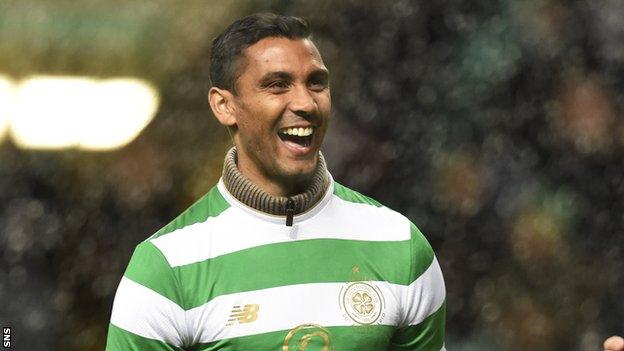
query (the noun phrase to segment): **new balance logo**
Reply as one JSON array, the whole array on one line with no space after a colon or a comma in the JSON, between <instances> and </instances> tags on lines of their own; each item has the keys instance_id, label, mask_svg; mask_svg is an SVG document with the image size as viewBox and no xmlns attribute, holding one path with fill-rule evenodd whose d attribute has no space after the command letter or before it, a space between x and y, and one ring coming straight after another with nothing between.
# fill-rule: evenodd
<instances>
[{"instance_id":1,"label":"new balance logo","mask_svg":"<svg viewBox=\"0 0 624 351\"><path fill-rule=\"evenodd\" d=\"M237 323L241 324L254 322L258 316L259 304L247 304L242 307L240 306L233 306L232 310L227 323L226 326L232 325Z\"/></svg>"}]
</instances>

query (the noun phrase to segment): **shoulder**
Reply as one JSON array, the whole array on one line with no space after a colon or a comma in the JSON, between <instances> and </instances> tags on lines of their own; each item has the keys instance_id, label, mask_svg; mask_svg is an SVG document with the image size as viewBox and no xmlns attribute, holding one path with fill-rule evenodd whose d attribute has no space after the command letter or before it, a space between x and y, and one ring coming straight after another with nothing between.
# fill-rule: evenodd
<instances>
[{"instance_id":1,"label":"shoulder","mask_svg":"<svg viewBox=\"0 0 624 351\"><path fill-rule=\"evenodd\" d=\"M345 201L356 203L367 204L378 208L382 206L378 201L360 193L341 184L337 182L334 182L334 195Z\"/></svg>"},{"instance_id":2,"label":"shoulder","mask_svg":"<svg viewBox=\"0 0 624 351\"><path fill-rule=\"evenodd\" d=\"M339 206L343 208L342 213L348 218L356 219L361 225L361 229L366 231L373 232L375 236L383 235L384 240L403 240L409 249L409 258L411 261L411 266L410 283L424 273L433 262L435 255L429 242L417 226L404 215L383 205L378 201L338 183L334 182L334 196L338 197L343 203Z\"/></svg>"},{"instance_id":3,"label":"shoulder","mask_svg":"<svg viewBox=\"0 0 624 351\"><path fill-rule=\"evenodd\" d=\"M409 221L409 220L402 214L385 206L378 201L368 196L362 194L341 184L334 182L334 187L333 194L338 199L342 206L347 209L355 215L373 216L371 219L379 220L384 219L393 222L400 222L407 226Z\"/></svg>"},{"instance_id":4,"label":"shoulder","mask_svg":"<svg viewBox=\"0 0 624 351\"><path fill-rule=\"evenodd\" d=\"M173 220L163 227L145 241L153 240L170 233L175 232L196 224L206 222L209 218L218 216L230 207L229 203L225 200L219 191L217 186L215 185L203 196L179 215Z\"/></svg>"},{"instance_id":5,"label":"shoulder","mask_svg":"<svg viewBox=\"0 0 624 351\"><path fill-rule=\"evenodd\" d=\"M364 231L368 232L379 239L394 241L397 240L405 240L409 239L410 233L410 221L402 214L383 205L378 201L361 193L336 182L334 182L334 187L333 192L334 200L332 206L333 215L338 219L346 221L352 225L357 225L358 229Z\"/></svg>"},{"instance_id":6,"label":"shoulder","mask_svg":"<svg viewBox=\"0 0 624 351\"><path fill-rule=\"evenodd\" d=\"M366 214L373 217L375 221L381 220L385 220L384 225L396 224L400 224L411 241L413 250L415 255L423 258L424 261L431 261L433 258L433 251L430 244L417 226L404 215L383 205L378 201L372 198L362 194L343 185L336 182L334 184L334 195L343 200L350 203L366 205L362 208L367 208ZM370 209L377 209L371 211Z\"/></svg>"},{"instance_id":7,"label":"shoulder","mask_svg":"<svg viewBox=\"0 0 624 351\"><path fill-rule=\"evenodd\" d=\"M171 268L193 263L205 259L205 248L211 244L209 234L214 226L214 222L220 219L230 206L215 186L197 201L173 220L144 241L138 246L153 247L160 253Z\"/></svg>"}]
</instances>

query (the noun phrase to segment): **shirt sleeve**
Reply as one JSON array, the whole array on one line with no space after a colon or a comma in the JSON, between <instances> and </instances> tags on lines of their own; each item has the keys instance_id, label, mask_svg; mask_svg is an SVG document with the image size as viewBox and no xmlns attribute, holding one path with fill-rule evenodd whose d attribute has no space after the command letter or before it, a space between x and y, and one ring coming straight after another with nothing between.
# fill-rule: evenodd
<instances>
[{"instance_id":1,"label":"shirt sleeve","mask_svg":"<svg viewBox=\"0 0 624 351\"><path fill-rule=\"evenodd\" d=\"M183 346L188 339L185 320L185 312L182 301L178 281L175 274L163 255L151 242L147 241L138 245L122 278L115 296L108 333L106 351L137 350L183 350Z\"/></svg>"},{"instance_id":2,"label":"shirt sleeve","mask_svg":"<svg viewBox=\"0 0 624 351\"><path fill-rule=\"evenodd\" d=\"M403 321L392 337L390 350L431 351L445 350L444 346L446 309L446 294L444 281L439 264L430 245L423 235L414 224L410 223L411 231L411 264L410 283L407 289L407 295L403 297L404 315Z\"/></svg>"}]
</instances>

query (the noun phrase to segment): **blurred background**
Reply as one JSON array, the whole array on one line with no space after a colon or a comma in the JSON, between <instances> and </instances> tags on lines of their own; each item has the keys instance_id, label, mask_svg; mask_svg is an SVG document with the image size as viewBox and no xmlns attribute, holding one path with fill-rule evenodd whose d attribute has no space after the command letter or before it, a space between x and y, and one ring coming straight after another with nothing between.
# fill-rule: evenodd
<instances>
[{"instance_id":1,"label":"blurred background","mask_svg":"<svg viewBox=\"0 0 624 351\"><path fill-rule=\"evenodd\" d=\"M600 350L605 336L624 333L624 2L620 0L580 1L547 0L331 1L273 1L59 0L4 0L0 2L0 303L0 325L13 327L13 345L16 350L103 350L114 293L134 246L179 214L218 180L230 137L215 121L207 103L209 50L212 38L238 17L265 10L305 17L311 22L316 42L330 70L333 100L332 124L323 151L335 179L407 215L428 236L443 267L448 291L448 350Z\"/></svg>"}]
</instances>

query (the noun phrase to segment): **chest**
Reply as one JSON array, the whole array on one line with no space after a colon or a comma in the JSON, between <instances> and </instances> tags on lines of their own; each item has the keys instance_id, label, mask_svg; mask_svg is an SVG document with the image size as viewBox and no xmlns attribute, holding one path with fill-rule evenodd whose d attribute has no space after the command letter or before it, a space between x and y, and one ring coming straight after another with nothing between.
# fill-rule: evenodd
<instances>
[{"instance_id":1,"label":"chest","mask_svg":"<svg viewBox=\"0 0 624 351\"><path fill-rule=\"evenodd\" d=\"M404 318L405 280L409 272L409 248L403 241L377 241L351 240L340 237L323 236L321 230L314 230L315 235L306 235L305 230L299 231L297 240L283 239L289 237L273 230L249 230L232 232L246 244L235 243L238 250L217 250L220 254L209 253L210 259L178 269L178 274L186 301L192 304L187 310L187 320L191 343L204 350L386 350L393 332ZM203 247L216 248L224 244L225 231L219 231L221 235L212 242L201 243ZM251 243L259 238L251 235L260 231L266 243Z\"/></svg>"},{"instance_id":2,"label":"chest","mask_svg":"<svg viewBox=\"0 0 624 351\"><path fill-rule=\"evenodd\" d=\"M223 295L217 297L205 305L189 311L189 321L193 321L196 344L204 345L201 350L382 350L387 348L395 328L401 317L401 306L400 295L389 283L377 281L353 281L355 282L311 283L289 285Z\"/></svg>"}]
</instances>

